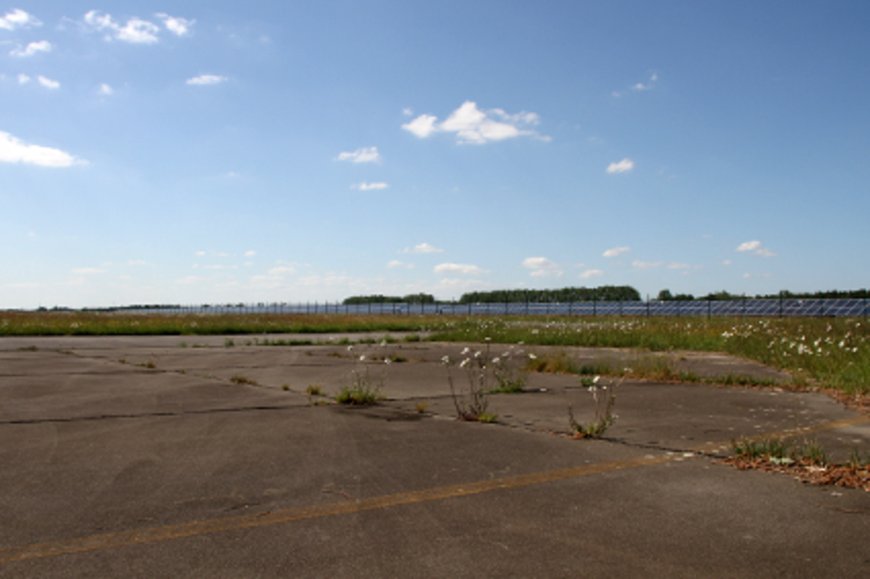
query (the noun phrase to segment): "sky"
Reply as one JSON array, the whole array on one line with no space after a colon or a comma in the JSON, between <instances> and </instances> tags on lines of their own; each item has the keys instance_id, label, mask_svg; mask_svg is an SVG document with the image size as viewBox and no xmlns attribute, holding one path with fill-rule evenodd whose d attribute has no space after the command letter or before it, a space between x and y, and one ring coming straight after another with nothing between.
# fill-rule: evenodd
<instances>
[{"instance_id":1,"label":"sky","mask_svg":"<svg viewBox=\"0 0 870 579\"><path fill-rule=\"evenodd\" d=\"M870 5L867 1L579 1L231 1L0 1L0 308L92 307L163 303L179 304L336 301L352 295L429 293L447 301L469 291L629 284L651 298L661 290L699 295L722 290L746 295L869 287L870 281Z\"/></svg>"}]
</instances>

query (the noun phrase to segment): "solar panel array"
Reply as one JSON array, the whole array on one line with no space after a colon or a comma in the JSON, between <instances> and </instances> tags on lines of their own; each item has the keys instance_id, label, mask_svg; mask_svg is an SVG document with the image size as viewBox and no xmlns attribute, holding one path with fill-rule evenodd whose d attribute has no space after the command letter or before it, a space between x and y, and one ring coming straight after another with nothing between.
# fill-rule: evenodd
<instances>
[{"instance_id":1,"label":"solar panel array","mask_svg":"<svg viewBox=\"0 0 870 579\"><path fill-rule=\"evenodd\" d=\"M466 304L453 303L437 304L371 304L351 305L323 302L300 304L283 303L188 306L149 309L123 310L129 313L157 313L172 314L176 313L251 314L260 313L378 315L440 314L448 315L531 315L592 316L682 316L822 317L867 317L870 312L870 302L866 299L758 299L749 298L740 300L642 301L594 301L563 303L488 303Z\"/></svg>"}]
</instances>

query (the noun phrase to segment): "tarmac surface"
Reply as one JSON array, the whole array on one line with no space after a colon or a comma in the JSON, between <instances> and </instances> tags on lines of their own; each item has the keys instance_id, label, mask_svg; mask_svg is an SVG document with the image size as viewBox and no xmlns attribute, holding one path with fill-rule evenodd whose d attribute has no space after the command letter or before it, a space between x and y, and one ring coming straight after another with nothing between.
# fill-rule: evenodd
<instances>
[{"instance_id":1,"label":"tarmac surface","mask_svg":"<svg viewBox=\"0 0 870 579\"><path fill-rule=\"evenodd\" d=\"M728 577L870 577L870 493L860 490L808 485L781 474L738 470L721 462L739 436L781 436L816 440L834 460L845 461L853 451L870 454L870 415L846 408L823 394L790 391L779 387L730 387L701 383L624 382L617 387L616 421L603 440L571 439L567 413L569 403L581 422L592 419L592 398L573 376L532 373L522 393L488 396L497 424L457 422L441 357L458 360L464 344L406 343L345 345L343 341L382 336L3 338L0 348L0 577L466 577L705 576ZM664 355L673 366L710 379L741 376L776 384L789 377L758 364L721 354L675 353ZM380 383L385 401L374 407L343 407L330 399L357 371ZM638 352L602 349L530 347L538 356L558 352L584 364L630 365L649 360ZM263 345L267 342L317 340L313 345ZM308 395L309 387L319 387L323 395ZM464 376L453 369L457 387Z\"/></svg>"}]
</instances>

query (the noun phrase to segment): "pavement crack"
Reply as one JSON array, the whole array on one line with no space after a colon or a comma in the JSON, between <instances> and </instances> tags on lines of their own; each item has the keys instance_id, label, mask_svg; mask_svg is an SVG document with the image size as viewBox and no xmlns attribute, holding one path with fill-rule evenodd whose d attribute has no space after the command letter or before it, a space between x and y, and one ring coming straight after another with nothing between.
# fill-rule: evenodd
<instances>
[{"instance_id":1,"label":"pavement crack","mask_svg":"<svg viewBox=\"0 0 870 579\"><path fill-rule=\"evenodd\" d=\"M598 440L609 442L632 448L648 450L654 450L675 453L692 453L693 455L704 456L710 458L724 458L727 456L720 453L701 450L694 448L686 448L672 447L658 444L634 442L619 438L609 437L600 437Z\"/></svg>"},{"instance_id":2,"label":"pavement crack","mask_svg":"<svg viewBox=\"0 0 870 579\"><path fill-rule=\"evenodd\" d=\"M0 425L19 425L57 423L72 423L119 419L131 419L165 417L175 417L195 415L203 415L229 413L284 410L300 407L296 405L288 405L258 405L224 408L196 410L166 411L159 411L143 413L127 413L105 414L70 417L58 417L6 420L0 421Z\"/></svg>"}]
</instances>

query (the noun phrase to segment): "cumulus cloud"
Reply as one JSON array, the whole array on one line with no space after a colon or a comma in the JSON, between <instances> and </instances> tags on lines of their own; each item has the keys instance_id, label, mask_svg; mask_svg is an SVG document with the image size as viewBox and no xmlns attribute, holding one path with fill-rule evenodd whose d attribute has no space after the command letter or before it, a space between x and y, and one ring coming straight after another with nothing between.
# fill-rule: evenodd
<instances>
[{"instance_id":1,"label":"cumulus cloud","mask_svg":"<svg viewBox=\"0 0 870 579\"><path fill-rule=\"evenodd\" d=\"M773 251L763 246L762 242L757 240L752 240L740 244L736 249L737 252L748 253L764 257L772 257L776 255Z\"/></svg>"},{"instance_id":2,"label":"cumulus cloud","mask_svg":"<svg viewBox=\"0 0 870 579\"><path fill-rule=\"evenodd\" d=\"M210 74L203 74L198 76L193 77L186 80L186 84L192 86L208 86L220 84L225 82L229 79L225 76Z\"/></svg>"},{"instance_id":3,"label":"cumulus cloud","mask_svg":"<svg viewBox=\"0 0 870 579\"><path fill-rule=\"evenodd\" d=\"M72 155L59 149L25 143L8 133L0 131L0 163L22 164L54 168L64 168L83 163Z\"/></svg>"},{"instance_id":4,"label":"cumulus cloud","mask_svg":"<svg viewBox=\"0 0 870 579\"><path fill-rule=\"evenodd\" d=\"M152 22L136 17L128 19L124 24L113 19L111 15L95 10L91 10L84 15L84 22L89 28L106 34L105 39L110 40L114 39L133 44L153 44L159 42L159 36L160 28Z\"/></svg>"},{"instance_id":5,"label":"cumulus cloud","mask_svg":"<svg viewBox=\"0 0 870 579\"><path fill-rule=\"evenodd\" d=\"M604 271L599 269L587 269L580 273L579 277L586 280L600 277L604 275Z\"/></svg>"},{"instance_id":6,"label":"cumulus cloud","mask_svg":"<svg viewBox=\"0 0 870 579\"><path fill-rule=\"evenodd\" d=\"M617 162L613 162L609 164L606 170L607 174L619 174L629 172L633 170L635 166L634 161L629 158L625 158Z\"/></svg>"},{"instance_id":7,"label":"cumulus cloud","mask_svg":"<svg viewBox=\"0 0 870 579\"><path fill-rule=\"evenodd\" d=\"M425 254L442 253L444 250L430 244L425 241L410 248L403 249L403 253L421 254Z\"/></svg>"},{"instance_id":8,"label":"cumulus cloud","mask_svg":"<svg viewBox=\"0 0 870 579\"><path fill-rule=\"evenodd\" d=\"M381 158L378 150L376 146L355 149L354 151L342 152L338 155L337 160L342 161L346 161L357 164L381 162Z\"/></svg>"},{"instance_id":9,"label":"cumulus cloud","mask_svg":"<svg viewBox=\"0 0 870 579\"><path fill-rule=\"evenodd\" d=\"M23 85L27 84L31 81L31 77L28 75L23 73L19 73L21 74L18 74L17 78L19 85Z\"/></svg>"},{"instance_id":10,"label":"cumulus cloud","mask_svg":"<svg viewBox=\"0 0 870 579\"><path fill-rule=\"evenodd\" d=\"M101 83L98 88L98 93L103 96L113 96L114 92L113 88L109 85L105 83Z\"/></svg>"},{"instance_id":11,"label":"cumulus cloud","mask_svg":"<svg viewBox=\"0 0 870 579\"><path fill-rule=\"evenodd\" d=\"M171 16L165 13L158 13L154 15L162 21L166 29L170 32L180 37L188 35L195 21L179 17Z\"/></svg>"},{"instance_id":12,"label":"cumulus cloud","mask_svg":"<svg viewBox=\"0 0 870 579\"><path fill-rule=\"evenodd\" d=\"M474 275L483 273L483 270L478 266L470 264L448 263L437 264L434 268L434 272L440 274L455 274Z\"/></svg>"},{"instance_id":13,"label":"cumulus cloud","mask_svg":"<svg viewBox=\"0 0 870 579\"><path fill-rule=\"evenodd\" d=\"M399 260L392 260L387 263L387 268L392 269L414 269L414 264L403 262Z\"/></svg>"},{"instance_id":14,"label":"cumulus cloud","mask_svg":"<svg viewBox=\"0 0 870 579\"><path fill-rule=\"evenodd\" d=\"M436 133L451 133L455 135L458 143L465 144L482 144L521 137L532 137L549 141L549 137L542 135L532 128L540 123L539 115L532 112L524 112L510 114L499 108L484 110L479 109L474 101L466 101L440 123L435 115L423 114L402 125L402 128L419 138L427 138Z\"/></svg>"},{"instance_id":15,"label":"cumulus cloud","mask_svg":"<svg viewBox=\"0 0 870 579\"><path fill-rule=\"evenodd\" d=\"M45 40L41 41L29 42L24 48L13 49L10 53L10 56L22 58L30 57L42 52L45 53L52 51L52 44L48 41Z\"/></svg>"},{"instance_id":16,"label":"cumulus cloud","mask_svg":"<svg viewBox=\"0 0 870 579\"><path fill-rule=\"evenodd\" d=\"M523 260L522 266L527 269L532 277L561 277L565 271L556 263L545 257L530 257Z\"/></svg>"},{"instance_id":17,"label":"cumulus cloud","mask_svg":"<svg viewBox=\"0 0 870 579\"><path fill-rule=\"evenodd\" d=\"M388 188L389 184L385 182L362 182L352 186L352 188L361 191L384 190Z\"/></svg>"},{"instance_id":18,"label":"cumulus cloud","mask_svg":"<svg viewBox=\"0 0 870 579\"><path fill-rule=\"evenodd\" d=\"M426 138L437 131L437 116L422 114L411 121L402 125L403 129L413 134L419 138Z\"/></svg>"},{"instance_id":19,"label":"cumulus cloud","mask_svg":"<svg viewBox=\"0 0 870 579\"><path fill-rule=\"evenodd\" d=\"M625 246L619 246L621 247L616 247L605 250L602 255L608 258L616 257L629 252L631 247Z\"/></svg>"},{"instance_id":20,"label":"cumulus cloud","mask_svg":"<svg viewBox=\"0 0 870 579\"><path fill-rule=\"evenodd\" d=\"M55 90L59 89L61 85L59 81L54 80L41 75L37 76L37 81L41 86L50 90Z\"/></svg>"},{"instance_id":21,"label":"cumulus cloud","mask_svg":"<svg viewBox=\"0 0 870 579\"><path fill-rule=\"evenodd\" d=\"M0 29L12 31L20 28L24 29L28 28L41 26L42 23L35 17L23 10L17 8L7 12L4 16L0 16Z\"/></svg>"}]
</instances>

